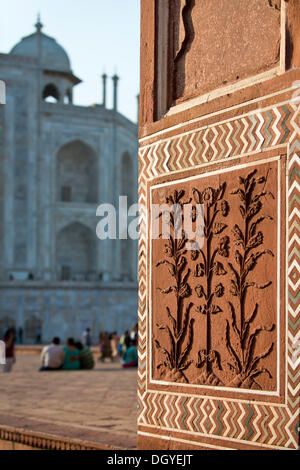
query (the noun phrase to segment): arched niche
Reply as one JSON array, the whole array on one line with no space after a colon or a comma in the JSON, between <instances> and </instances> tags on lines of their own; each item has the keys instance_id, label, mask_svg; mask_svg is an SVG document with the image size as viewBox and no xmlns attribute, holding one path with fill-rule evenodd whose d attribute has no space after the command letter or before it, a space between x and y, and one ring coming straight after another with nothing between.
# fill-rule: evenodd
<instances>
[{"instance_id":1,"label":"arched niche","mask_svg":"<svg viewBox=\"0 0 300 470\"><path fill-rule=\"evenodd\" d=\"M127 151L123 153L121 160L121 172L120 191L120 195L127 196L127 200L128 208L137 201L137 196L135 190L136 186L135 179L134 169L131 156ZM120 252L120 260L121 276L124 281L133 281L133 268L135 260L136 252L136 246L134 241L129 238L121 241Z\"/></svg>"},{"instance_id":2,"label":"arched niche","mask_svg":"<svg viewBox=\"0 0 300 470\"><path fill-rule=\"evenodd\" d=\"M14 318L10 316L6 315L2 316L0 316L0 339L3 338L7 330L11 328L16 328L16 323Z\"/></svg>"},{"instance_id":3,"label":"arched niche","mask_svg":"<svg viewBox=\"0 0 300 470\"><path fill-rule=\"evenodd\" d=\"M25 313L26 319L25 317L24 332L25 343L30 343L37 342L38 336L40 342L42 339L42 330L43 324L41 319L34 315L30 314L27 316Z\"/></svg>"},{"instance_id":4,"label":"arched niche","mask_svg":"<svg viewBox=\"0 0 300 470\"><path fill-rule=\"evenodd\" d=\"M79 140L75 140L62 146L57 155L56 170L56 186L57 200L63 202L97 203L98 182L97 159L95 153L91 147L85 143Z\"/></svg>"},{"instance_id":5,"label":"arched niche","mask_svg":"<svg viewBox=\"0 0 300 470\"><path fill-rule=\"evenodd\" d=\"M90 228L78 222L73 222L59 231L56 238L56 267L58 278L59 280L68 281L87 281L94 277L97 268L96 235Z\"/></svg>"},{"instance_id":6,"label":"arched niche","mask_svg":"<svg viewBox=\"0 0 300 470\"><path fill-rule=\"evenodd\" d=\"M55 85L50 83L45 86L43 90L42 97L44 101L52 103L58 103L60 99L60 94L58 89Z\"/></svg>"},{"instance_id":7,"label":"arched niche","mask_svg":"<svg viewBox=\"0 0 300 470\"><path fill-rule=\"evenodd\" d=\"M129 152L124 152L122 156L121 163L121 196L127 196L128 200L128 207L136 202L135 186L135 179L134 170L131 157Z\"/></svg>"}]
</instances>

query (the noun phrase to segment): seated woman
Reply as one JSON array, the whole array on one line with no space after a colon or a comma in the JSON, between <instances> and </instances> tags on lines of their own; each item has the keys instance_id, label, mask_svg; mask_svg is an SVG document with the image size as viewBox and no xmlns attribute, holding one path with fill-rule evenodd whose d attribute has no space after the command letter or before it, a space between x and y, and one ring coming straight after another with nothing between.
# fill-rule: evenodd
<instances>
[{"instance_id":1,"label":"seated woman","mask_svg":"<svg viewBox=\"0 0 300 470\"><path fill-rule=\"evenodd\" d=\"M88 345L83 346L81 342L77 342L75 345L76 347L79 351L79 355L80 369L86 369L84 370L93 369L95 363L92 351L91 350Z\"/></svg>"},{"instance_id":2,"label":"seated woman","mask_svg":"<svg viewBox=\"0 0 300 470\"><path fill-rule=\"evenodd\" d=\"M137 340L135 339L131 341L129 346L126 350L122 360L122 366L123 368L136 367L138 366L138 361L137 344Z\"/></svg>"},{"instance_id":3,"label":"seated woman","mask_svg":"<svg viewBox=\"0 0 300 470\"><path fill-rule=\"evenodd\" d=\"M67 344L63 349L65 353L64 362L62 368L64 370L80 370L79 353L80 353L78 349L77 349L73 338L69 338L67 341Z\"/></svg>"}]
</instances>

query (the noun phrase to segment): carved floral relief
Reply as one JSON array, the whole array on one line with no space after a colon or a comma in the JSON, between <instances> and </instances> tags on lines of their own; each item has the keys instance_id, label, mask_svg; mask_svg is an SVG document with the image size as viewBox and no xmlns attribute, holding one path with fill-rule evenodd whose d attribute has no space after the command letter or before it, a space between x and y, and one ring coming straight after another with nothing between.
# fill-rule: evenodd
<instances>
[{"instance_id":1,"label":"carved floral relief","mask_svg":"<svg viewBox=\"0 0 300 470\"><path fill-rule=\"evenodd\" d=\"M152 191L152 203L164 203L175 208L170 217L170 237L165 239L162 231L158 239L152 241L152 286L151 298L152 356L152 379L178 383L186 383L205 386L243 388L257 390L276 390L276 364L277 266L276 262L277 250L277 170L275 162L221 173L213 176L204 176L157 188ZM202 243L191 246L186 230L184 218L190 217L193 224L200 204L203 212ZM193 209L189 212L183 210L186 204ZM161 221L165 215L163 210L158 214Z\"/></svg>"}]
</instances>

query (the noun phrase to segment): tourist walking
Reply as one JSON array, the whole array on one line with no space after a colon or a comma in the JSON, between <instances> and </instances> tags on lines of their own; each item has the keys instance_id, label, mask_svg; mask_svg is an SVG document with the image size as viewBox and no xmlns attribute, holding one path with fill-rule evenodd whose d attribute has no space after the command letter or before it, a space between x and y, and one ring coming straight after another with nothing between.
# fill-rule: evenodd
<instances>
[{"instance_id":1,"label":"tourist walking","mask_svg":"<svg viewBox=\"0 0 300 470\"><path fill-rule=\"evenodd\" d=\"M133 342L133 340L138 341L138 323L136 323L133 327L131 331L130 332L130 338Z\"/></svg>"},{"instance_id":2,"label":"tourist walking","mask_svg":"<svg viewBox=\"0 0 300 470\"><path fill-rule=\"evenodd\" d=\"M36 330L36 344L41 344L42 338L42 331L40 327L39 326Z\"/></svg>"},{"instance_id":3,"label":"tourist walking","mask_svg":"<svg viewBox=\"0 0 300 470\"><path fill-rule=\"evenodd\" d=\"M118 332L113 332L111 336L111 342L112 356L114 360L118 358L118 353L119 343L120 339L117 333Z\"/></svg>"},{"instance_id":4,"label":"tourist walking","mask_svg":"<svg viewBox=\"0 0 300 470\"><path fill-rule=\"evenodd\" d=\"M111 344L111 340L110 336L107 331L103 333L100 333L99 340L100 338L100 346L99 344L100 352L100 356L99 358L103 363L107 357L108 358L112 361L113 361Z\"/></svg>"},{"instance_id":5,"label":"tourist walking","mask_svg":"<svg viewBox=\"0 0 300 470\"><path fill-rule=\"evenodd\" d=\"M128 330L126 330L124 334L121 337L119 343L119 349L118 347L119 356L122 358L124 355L126 351L126 350L130 344L130 336Z\"/></svg>"},{"instance_id":6,"label":"tourist walking","mask_svg":"<svg viewBox=\"0 0 300 470\"><path fill-rule=\"evenodd\" d=\"M91 337L90 332L90 328L86 328L86 329L82 335L82 344L89 347L92 345Z\"/></svg>"},{"instance_id":7,"label":"tourist walking","mask_svg":"<svg viewBox=\"0 0 300 470\"><path fill-rule=\"evenodd\" d=\"M23 329L24 328L20 327L18 329L18 342L19 344L23 344Z\"/></svg>"}]
</instances>

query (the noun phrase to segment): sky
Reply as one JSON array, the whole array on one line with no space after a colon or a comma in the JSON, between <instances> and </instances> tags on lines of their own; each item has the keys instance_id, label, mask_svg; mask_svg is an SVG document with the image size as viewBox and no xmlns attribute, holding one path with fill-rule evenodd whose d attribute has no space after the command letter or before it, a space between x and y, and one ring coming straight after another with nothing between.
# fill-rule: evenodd
<instances>
[{"instance_id":1,"label":"sky","mask_svg":"<svg viewBox=\"0 0 300 470\"><path fill-rule=\"evenodd\" d=\"M74 104L83 105L90 105L96 103L102 103L102 81L101 76L104 72L110 77L116 73L120 76L118 100L118 110L131 120L136 121L137 115L137 101L136 97L139 92L139 42L140 0L0 0L0 53L8 53L11 49L21 38L34 32L37 14L41 14L41 21L44 25L43 32L48 35L54 37L60 45L64 47L69 56L74 74L84 81L74 88ZM107 107L112 107L112 84L109 78L107 94Z\"/></svg>"}]
</instances>

